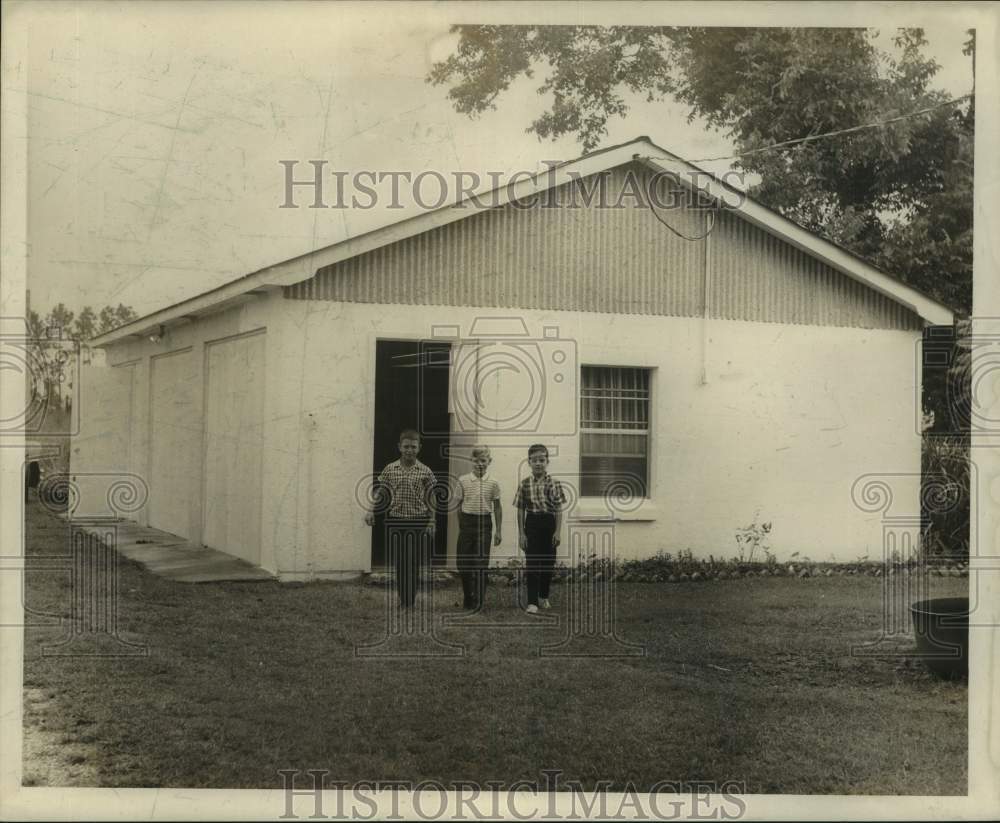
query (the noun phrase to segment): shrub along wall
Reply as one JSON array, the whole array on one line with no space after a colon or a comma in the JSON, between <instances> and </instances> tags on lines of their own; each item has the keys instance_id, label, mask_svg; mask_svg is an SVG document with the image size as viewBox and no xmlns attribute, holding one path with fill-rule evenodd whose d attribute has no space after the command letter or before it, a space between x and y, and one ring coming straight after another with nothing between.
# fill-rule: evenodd
<instances>
[{"instance_id":1,"label":"shrub along wall","mask_svg":"<svg viewBox=\"0 0 1000 823\"><path fill-rule=\"evenodd\" d=\"M927 564L909 563L887 563L864 560L853 563L820 563L805 561L782 564L771 562L750 563L736 560L694 559L685 554L676 558L666 552L645 560L632 560L617 564L593 561L582 563L575 567L559 566L555 570L553 583L611 579L623 582L648 583L671 583L778 577L801 579L824 577L870 577L919 575L968 577L968 563L963 559L932 559ZM503 567L494 567L489 570L490 583L510 586L518 580L524 568L522 561L514 561ZM381 585L392 579L392 573L377 572L365 575L365 582L372 585ZM442 570L433 570L432 579L435 584L448 584L456 577L452 573Z\"/></svg>"}]
</instances>

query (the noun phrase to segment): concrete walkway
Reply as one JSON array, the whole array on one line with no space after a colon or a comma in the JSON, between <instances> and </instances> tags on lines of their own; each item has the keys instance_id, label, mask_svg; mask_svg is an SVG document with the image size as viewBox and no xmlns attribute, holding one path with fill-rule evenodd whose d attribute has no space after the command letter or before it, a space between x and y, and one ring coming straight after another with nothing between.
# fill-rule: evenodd
<instances>
[{"instance_id":1,"label":"concrete walkway","mask_svg":"<svg viewBox=\"0 0 1000 823\"><path fill-rule=\"evenodd\" d=\"M250 581L273 580L274 576L258 567L224 552L190 543L179 536L155 529L141 526L129 521L120 521L115 524L117 535L116 550L126 557L139 563L153 573L165 578L179 582L194 583L228 581ZM96 524L91 526L84 522L75 522L73 526L87 533L104 536L107 532L107 525Z\"/></svg>"}]
</instances>

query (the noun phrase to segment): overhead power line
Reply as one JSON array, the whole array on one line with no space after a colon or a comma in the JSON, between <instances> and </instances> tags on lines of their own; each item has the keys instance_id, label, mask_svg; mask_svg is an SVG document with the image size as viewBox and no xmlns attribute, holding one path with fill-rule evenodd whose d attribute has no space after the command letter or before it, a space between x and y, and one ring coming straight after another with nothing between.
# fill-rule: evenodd
<instances>
[{"instance_id":1,"label":"overhead power line","mask_svg":"<svg viewBox=\"0 0 1000 823\"><path fill-rule=\"evenodd\" d=\"M755 149L724 156L692 160L687 162L698 163L732 159L745 156L856 132L867 129L880 127L911 118L924 115L942 108L970 99L973 95L968 94L924 109L876 122L861 125L777 143ZM704 239L713 232L716 226L716 216L714 212L710 212L711 221L704 233L696 236L687 236L679 231L660 216L655 208L649 208L657 220L678 237L687 241L698 241ZM651 157L648 159L671 159Z\"/></svg>"},{"instance_id":2,"label":"overhead power line","mask_svg":"<svg viewBox=\"0 0 1000 823\"><path fill-rule=\"evenodd\" d=\"M884 120L875 122L785 141L758 148L723 156L701 158L689 161L695 163L728 160L823 139L834 137L857 132L867 129L877 128L930 113L944 107L953 105L971 98L971 93L957 98L937 104L933 106Z\"/></svg>"}]
</instances>

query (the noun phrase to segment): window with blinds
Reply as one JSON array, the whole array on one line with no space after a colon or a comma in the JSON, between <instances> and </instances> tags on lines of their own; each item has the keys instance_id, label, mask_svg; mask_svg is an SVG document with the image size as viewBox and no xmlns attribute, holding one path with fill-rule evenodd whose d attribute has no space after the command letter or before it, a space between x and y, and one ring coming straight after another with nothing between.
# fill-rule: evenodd
<instances>
[{"instance_id":1,"label":"window with blinds","mask_svg":"<svg viewBox=\"0 0 1000 823\"><path fill-rule=\"evenodd\" d=\"M581 376L581 440L580 491L582 496L604 496L610 487L621 490L623 483L638 497L648 497L648 473L650 370L638 368L583 366Z\"/></svg>"}]
</instances>

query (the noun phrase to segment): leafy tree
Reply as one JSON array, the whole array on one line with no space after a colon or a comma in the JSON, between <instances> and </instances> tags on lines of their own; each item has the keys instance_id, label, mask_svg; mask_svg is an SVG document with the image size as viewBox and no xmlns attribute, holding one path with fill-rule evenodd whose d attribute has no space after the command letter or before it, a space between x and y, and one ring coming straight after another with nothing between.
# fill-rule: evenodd
<instances>
[{"instance_id":1,"label":"leafy tree","mask_svg":"<svg viewBox=\"0 0 1000 823\"><path fill-rule=\"evenodd\" d=\"M64 335L72 326L75 315L73 311L67 308L64 304L60 302L51 309L46 319L46 329L60 329Z\"/></svg>"},{"instance_id":2,"label":"leafy tree","mask_svg":"<svg viewBox=\"0 0 1000 823\"><path fill-rule=\"evenodd\" d=\"M97 316L90 306L86 306L75 319L74 323L71 327L71 336L75 339L81 341L86 341L92 338L96 335L97 323Z\"/></svg>"},{"instance_id":3,"label":"leafy tree","mask_svg":"<svg viewBox=\"0 0 1000 823\"><path fill-rule=\"evenodd\" d=\"M105 305L98 313L90 306L85 306L78 315L60 302L50 309L49 313L43 318L34 310L28 311L28 327L30 336L37 339L55 336L85 344L94 337L104 334L137 318L137 314L131 307L120 304L114 307Z\"/></svg>"},{"instance_id":4,"label":"leafy tree","mask_svg":"<svg viewBox=\"0 0 1000 823\"><path fill-rule=\"evenodd\" d=\"M99 335L110 331L136 319L138 314L130 307L119 304L115 307L105 306L100 312L95 333Z\"/></svg>"},{"instance_id":5,"label":"leafy tree","mask_svg":"<svg viewBox=\"0 0 1000 823\"><path fill-rule=\"evenodd\" d=\"M973 130L974 112L971 102L952 104L945 93L930 86L939 66L922 52L927 42L921 29L900 30L894 37L895 55L877 47L873 32L861 29L794 29L555 26L455 26L460 38L454 54L433 66L427 81L449 87L448 96L458 112L477 117L492 109L517 78L541 76L538 93L550 96L551 106L526 128L544 139L574 134L587 152L595 148L606 133L608 119L627 115L630 95L653 102L672 98L689 106L690 115L727 134L736 146L736 168L761 177L749 194L803 226L841 244L960 312L971 311ZM886 125L772 149L772 145L882 121ZM972 32L964 53L974 54ZM903 116L927 109L921 116Z\"/></svg>"}]
</instances>

